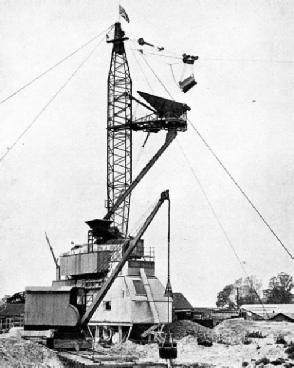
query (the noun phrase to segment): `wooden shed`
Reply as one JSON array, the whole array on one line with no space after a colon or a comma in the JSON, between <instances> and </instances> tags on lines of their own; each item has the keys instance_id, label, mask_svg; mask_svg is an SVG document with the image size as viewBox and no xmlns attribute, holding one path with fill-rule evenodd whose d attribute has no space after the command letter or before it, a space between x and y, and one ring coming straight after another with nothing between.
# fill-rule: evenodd
<instances>
[{"instance_id":1,"label":"wooden shed","mask_svg":"<svg viewBox=\"0 0 294 368\"><path fill-rule=\"evenodd\" d=\"M57 327L76 327L79 321L81 316L84 312L86 307L85 302L86 304L85 292L83 288L71 287L63 287L59 289L55 289L51 287L27 287L26 290L25 317L24 326L25 330L44 330Z\"/></svg>"},{"instance_id":2,"label":"wooden shed","mask_svg":"<svg viewBox=\"0 0 294 368\"><path fill-rule=\"evenodd\" d=\"M14 327L23 327L24 323L24 309L25 305L23 304L8 304L8 303L1 306L0 307L0 333L5 332L11 328Z\"/></svg>"},{"instance_id":3,"label":"wooden shed","mask_svg":"<svg viewBox=\"0 0 294 368\"><path fill-rule=\"evenodd\" d=\"M182 293L175 293L177 292L173 293L173 319L176 320L192 319L193 315L193 308L189 301L186 298Z\"/></svg>"}]
</instances>

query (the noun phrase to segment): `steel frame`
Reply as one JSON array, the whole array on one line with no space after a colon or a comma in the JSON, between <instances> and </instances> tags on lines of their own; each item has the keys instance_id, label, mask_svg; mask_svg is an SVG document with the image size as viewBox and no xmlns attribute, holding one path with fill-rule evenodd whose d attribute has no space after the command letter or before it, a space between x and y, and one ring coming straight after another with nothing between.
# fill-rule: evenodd
<instances>
[{"instance_id":1,"label":"steel frame","mask_svg":"<svg viewBox=\"0 0 294 368\"><path fill-rule=\"evenodd\" d=\"M132 182L132 131L130 127L132 114L132 103L131 99L132 91L132 83L127 59L124 46L124 33L121 29L120 23L115 23L115 36L113 41L113 47L110 68L108 78L108 104L107 127L107 206L109 211L112 208L120 194L124 192ZM110 219L123 235L127 236L130 202L130 195L121 204L117 210Z\"/></svg>"}]
</instances>

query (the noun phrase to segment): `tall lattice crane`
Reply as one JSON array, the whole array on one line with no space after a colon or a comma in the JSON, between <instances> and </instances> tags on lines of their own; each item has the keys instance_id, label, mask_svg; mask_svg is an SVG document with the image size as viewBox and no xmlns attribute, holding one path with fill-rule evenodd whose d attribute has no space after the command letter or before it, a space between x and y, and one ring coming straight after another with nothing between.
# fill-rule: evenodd
<instances>
[{"instance_id":1,"label":"tall lattice crane","mask_svg":"<svg viewBox=\"0 0 294 368\"><path fill-rule=\"evenodd\" d=\"M115 23L114 34L113 39L106 41L113 44L111 61L108 79L108 105L107 128L107 209L108 211L104 219L109 222L99 222L100 229L104 229L109 227L111 223L117 229L116 236L127 237L130 203L130 194L134 188L149 170L175 138L178 131L187 131L187 118L186 113L190 109L187 105L143 92L138 92L140 96L149 104L149 106L132 96L132 82L124 45L124 41L129 39L125 36L120 23ZM165 142L139 174L136 179L132 182L132 130L136 131L157 132L161 130L166 130L167 134ZM132 101L135 100L149 110L149 113L138 119L132 117ZM96 235L90 230L89 235L90 243L92 243Z\"/></svg>"},{"instance_id":2,"label":"tall lattice crane","mask_svg":"<svg viewBox=\"0 0 294 368\"><path fill-rule=\"evenodd\" d=\"M132 83L127 59L123 42L129 38L124 37L124 32L121 27L121 23L115 23L114 38L106 42L113 43L113 45L110 68L108 78L108 102L107 125L107 209L110 210L116 202L118 198L128 187L132 180L132 131L130 127L132 112L132 105L131 101L132 91ZM128 224L130 201L130 196L127 196L110 218L121 233L126 235L128 230Z\"/></svg>"}]
</instances>

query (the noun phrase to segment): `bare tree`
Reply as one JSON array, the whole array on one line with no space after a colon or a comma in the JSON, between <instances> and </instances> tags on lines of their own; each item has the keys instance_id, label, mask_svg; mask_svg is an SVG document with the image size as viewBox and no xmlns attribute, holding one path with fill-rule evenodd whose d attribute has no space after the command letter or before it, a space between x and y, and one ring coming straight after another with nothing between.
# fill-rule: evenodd
<instances>
[{"instance_id":1,"label":"bare tree","mask_svg":"<svg viewBox=\"0 0 294 368\"><path fill-rule=\"evenodd\" d=\"M247 304L255 304L260 303L261 298L262 294L262 284L261 280L258 280L256 276L252 275L245 278L241 278L235 281L234 287L238 289L237 296L238 298L237 303L238 305Z\"/></svg>"},{"instance_id":2,"label":"bare tree","mask_svg":"<svg viewBox=\"0 0 294 368\"><path fill-rule=\"evenodd\" d=\"M253 304L260 303L262 291L261 292L262 285L262 281L258 280L256 276L249 276L249 277L237 279L234 284L226 285L223 290L218 293L216 303L217 307L226 307L235 308L243 304Z\"/></svg>"}]
</instances>

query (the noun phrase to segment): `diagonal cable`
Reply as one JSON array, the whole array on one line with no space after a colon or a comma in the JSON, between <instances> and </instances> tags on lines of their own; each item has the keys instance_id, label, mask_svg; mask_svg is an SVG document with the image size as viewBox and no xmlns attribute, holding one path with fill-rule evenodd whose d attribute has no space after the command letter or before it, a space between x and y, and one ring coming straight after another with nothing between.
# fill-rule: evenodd
<instances>
[{"instance_id":1,"label":"diagonal cable","mask_svg":"<svg viewBox=\"0 0 294 368\"><path fill-rule=\"evenodd\" d=\"M89 54L78 67L74 72L66 81L61 87L53 96L42 109L33 120L26 128L10 147L8 149L5 153L0 159L0 164L3 160L7 156L20 140L27 132L48 107L59 94L67 85L70 81L77 73L92 55L100 45L103 40L104 39L102 39Z\"/></svg>"},{"instance_id":2,"label":"diagonal cable","mask_svg":"<svg viewBox=\"0 0 294 368\"><path fill-rule=\"evenodd\" d=\"M215 58L201 58L201 60L208 61L215 61L234 62L255 62L274 63L278 63L289 64L293 64L294 62L293 60L275 60L257 59L233 59Z\"/></svg>"},{"instance_id":3,"label":"diagonal cable","mask_svg":"<svg viewBox=\"0 0 294 368\"><path fill-rule=\"evenodd\" d=\"M153 90L144 72L144 71L141 66L138 60L138 59L135 54L133 48L130 47L131 50L138 65L142 73L143 74L146 81L152 93L154 94Z\"/></svg>"},{"instance_id":4,"label":"diagonal cable","mask_svg":"<svg viewBox=\"0 0 294 368\"><path fill-rule=\"evenodd\" d=\"M87 42L74 51L64 58L39 75L29 82L7 97L1 101L0 100L0 104L2 104L10 99L26 88L45 75L61 64L75 54L81 50L99 37L103 34L107 32L108 30L110 31L113 26L109 27L104 31L97 35Z\"/></svg>"},{"instance_id":5,"label":"diagonal cable","mask_svg":"<svg viewBox=\"0 0 294 368\"><path fill-rule=\"evenodd\" d=\"M200 133L192 123L190 120L188 120L190 124L199 137L215 158L217 161L222 167L229 177L237 187L244 197L255 211L277 240L284 249L293 260L294 258L288 249L283 243L276 233L262 215L250 199L243 190L230 173L212 149L205 140ZM153 73L168 93L170 97L174 100L170 93L168 92L166 88L160 80L146 60L142 54L143 59L152 71Z\"/></svg>"},{"instance_id":6,"label":"diagonal cable","mask_svg":"<svg viewBox=\"0 0 294 368\"><path fill-rule=\"evenodd\" d=\"M226 173L236 186L248 202L271 232L291 258L294 259L294 258L290 252L287 248L283 243L276 233L262 215L250 199L243 190L230 173L212 149L205 140L200 133L192 123L189 119L189 123L205 145L209 150Z\"/></svg>"},{"instance_id":7,"label":"diagonal cable","mask_svg":"<svg viewBox=\"0 0 294 368\"><path fill-rule=\"evenodd\" d=\"M141 54L141 55L143 59L154 75L158 81L162 86L171 98L174 100L173 98L163 83L157 75L153 69L147 61L143 54Z\"/></svg>"},{"instance_id":8,"label":"diagonal cable","mask_svg":"<svg viewBox=\"0 0 294 368\"><path fill-rule=\"evenodd\" d=\"M251 287L255 293L266 314L268 315L268 314L261 299L259 295L254 287L253 283L248 274L235 249L227 233L224 228L215 211L213 206L204 190L202 185L196 174L185 153L183 149L180 144L178 139L176 139L177 142L186 161L188 165L204 196L213 214L230 246L241 267L247 278L247 279L251 285Z\"/></svg>"}]
</instances>

